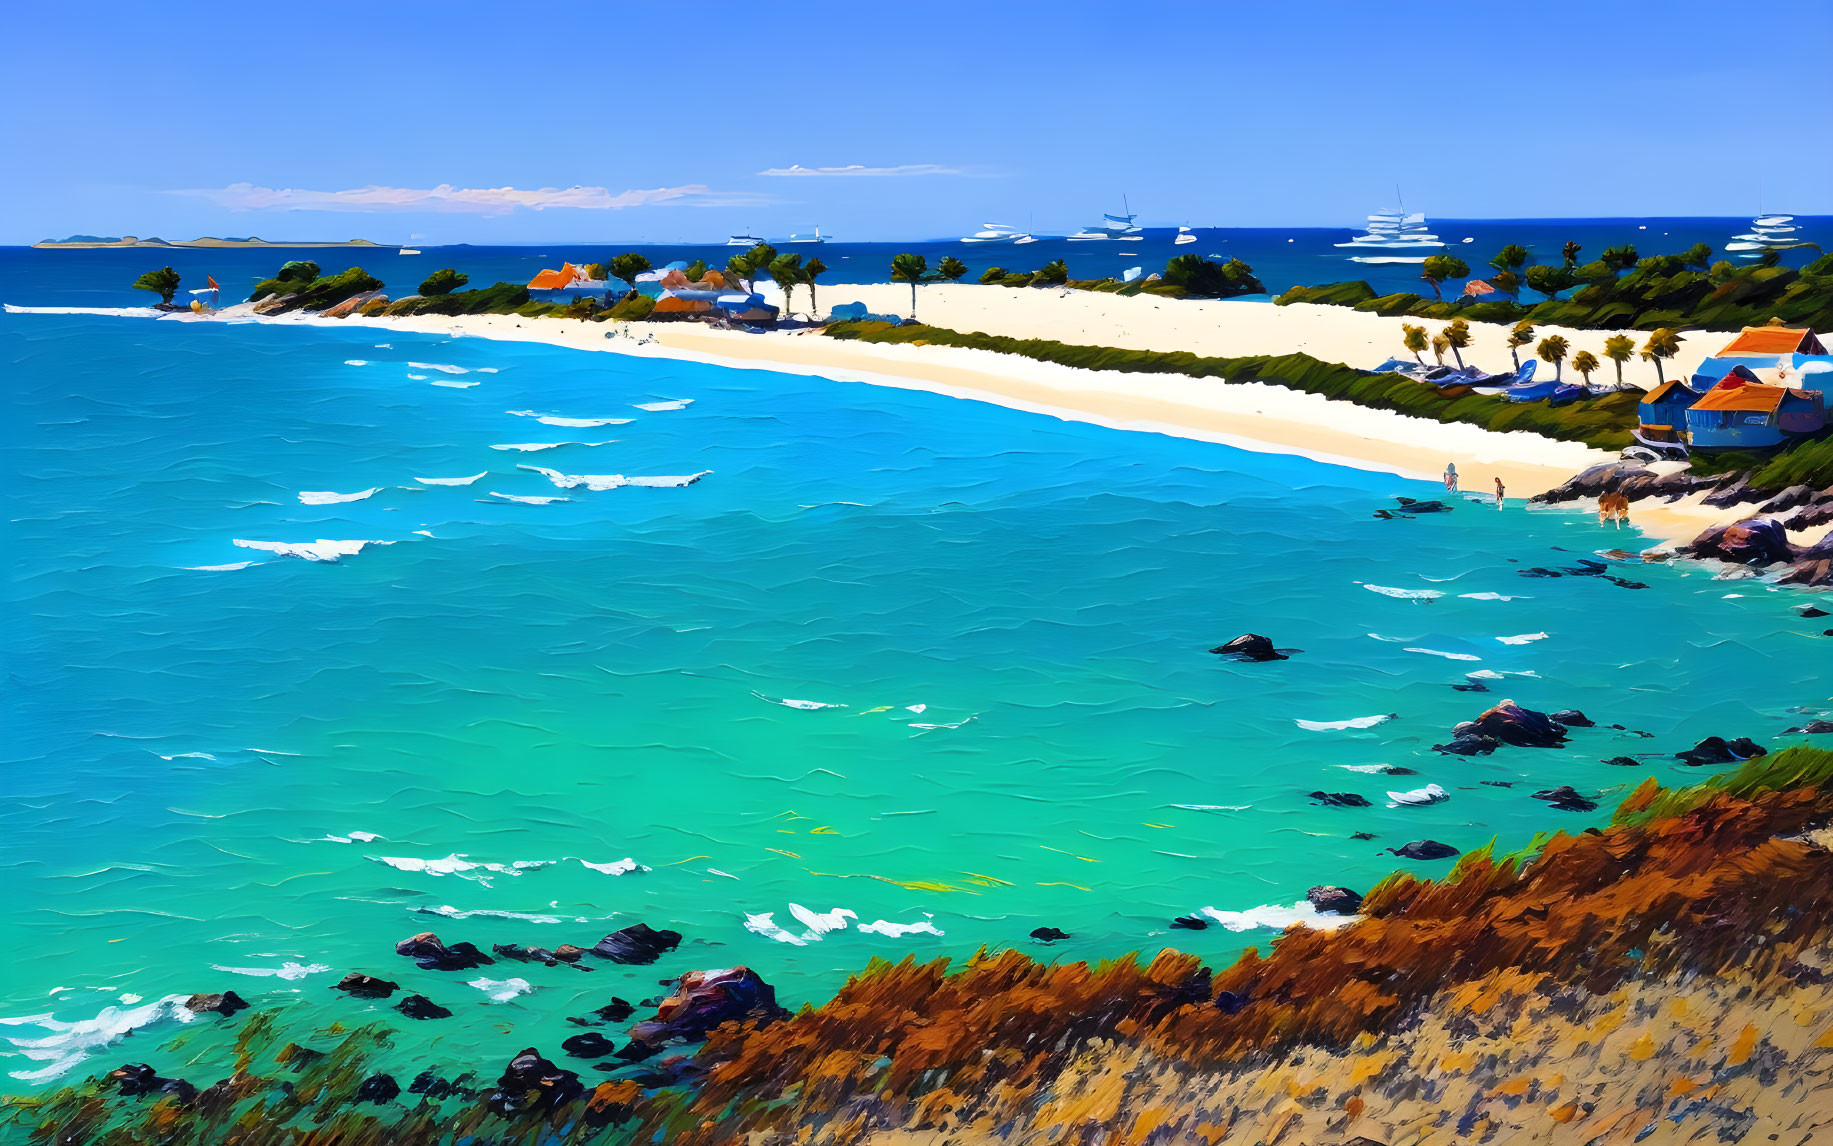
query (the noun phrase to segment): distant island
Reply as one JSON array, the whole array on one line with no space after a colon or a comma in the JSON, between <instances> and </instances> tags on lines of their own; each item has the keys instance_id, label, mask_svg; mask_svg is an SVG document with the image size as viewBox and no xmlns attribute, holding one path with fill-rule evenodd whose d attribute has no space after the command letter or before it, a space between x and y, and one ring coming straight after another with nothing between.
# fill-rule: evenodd
<instances>
[{"instance_id":1,"label":"distant island","mask_svg":"<svg viewBox=\"0 0 1833 1146\"><path fill-rule=\"evenodd\" d=\"M153 248L269 248L396 247L390 244L380 244L364 239L340 241L269 241L256 237L234 238L202 237L189 241L172 242L156 237L141 238L134 236L111 237L107 236L74 235L62 240L46 240L33 244L34 249L79 249L124 247Z\"/></svg>"}]
</instances>

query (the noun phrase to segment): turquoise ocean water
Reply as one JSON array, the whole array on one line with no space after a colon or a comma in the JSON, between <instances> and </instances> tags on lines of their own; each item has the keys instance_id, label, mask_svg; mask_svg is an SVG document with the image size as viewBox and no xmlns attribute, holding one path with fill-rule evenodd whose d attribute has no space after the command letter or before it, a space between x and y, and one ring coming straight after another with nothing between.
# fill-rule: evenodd
<instances>
[{"instance_id":1,"label":"turquoise ocean water","mask_svg":"<svg viewBox=\"0 0 1833 1146\"><path fill-rule=\"evenodd\" d=\"M571 1016L695 967L753 965L793 1004L823 998L868 960L1016 945L1047 958L1102 958L1174 944L1219 960L1276 934L1266 928L1317 882L1364 888L1397 864L1380 849L1420 838L1517 849L1546 827L1591 825L1644 776L1685 783L1702 775L1663 756L1712 733L1782 745L1799 708L1826 704L1824 623L1797 619L1794 594L1677 565L1622 570L1647 588L1517 575L1631 540L1577 514L1463 503L1450 515L1378 521L1392 494L1433 497L1437 488L1293 458L1075 424L944 397L758 371L395 332L12 313L0 318L6 368L7 707L0 828L7 968L0 987L0 1090L19 1093L136 1058L213 1080L232 1024L177 1021L167 996L232 989L302 1027L392 1019L403 1064L494 1065L530 1043L556 1055ZM392 944L428 928L450 941L587 944L635 920L683 932L683 947L651 968L506 965L460 974L416 970ZM1504 696L1650 732L1580 731L1568 750L1505 749L1484 760L1434 754L1450 727ZM457 1012L423 1024L329 990L349 970L385 975ZM1304 652L1272 665L1227 664L1204 650L1250 629ZM525 464L572 475L705 476L692 486L563 489ZM372 541L334 564L235 545ZM1602 797L1596 814L1553 812L1529 793L1562 782ZM1206 907L1251 914L1201 932L1167 930L1171 918ZM1385 792L1434 783L1451 797L1430 807L1386 807ZM1362 793L1367 810L1314 807L1314 789ZM1470 671L1495 672L1488 695L1452 690ZM1074 938L1046 949L1026 937L1047 924ZM1320 724L1391 714L1369 728L1305 728ZM1638 769L1600 761L1645 752Z\"/></svg>"}]
</instances>

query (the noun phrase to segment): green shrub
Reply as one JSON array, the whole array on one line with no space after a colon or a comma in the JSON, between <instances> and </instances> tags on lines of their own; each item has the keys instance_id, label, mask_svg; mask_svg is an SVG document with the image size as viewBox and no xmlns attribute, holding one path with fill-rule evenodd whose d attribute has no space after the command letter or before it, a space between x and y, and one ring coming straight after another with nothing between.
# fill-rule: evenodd
<instances>
[{"instance_id":1,"label":"green shrub","mask_svg":"<svg viewBox=\"0 0 1833 1146\"><path fill-rule=\"evenodd\" d=\"M1182 289L1190 295L1201 297L1224 298L1250 294L1265 293L1262 283L1253 276L1251 267L1239 259L1232 259L1223 264L1193 254L1176 255L1169 260L1163 273L1163 280Z\"/></svg>"},{"instance_id":2,"label":"green shrub","mask_svg":"<svg viewBox=\"0 0 1833 1146\"><path fill-rule=\"evenodd\" d=\"M655 309L655 300L646 295L631 293L618 301L608 310L607 315L610 320L631 321L642 320L651 317Z\"/></svg>"},{"instance_id":3,"label":"green shrub","mask_svg":"<svg viewBox=\"0 0 1833 1146\"><path fill-rule=\"evenodd\" d=\"M446 295L468 284L468 276L451 268L444 268L434 272L423 281L419 288L419 294L430 296Z\"/></svg>"},{"instance_id":4,"label":"green shrub","mask_svg":"<svg viewBox=\"0 0 1833 1146\"><path fill-rule=\"evenodd\" d=\"M1391 317L1411 314L1414 307L1424 301L1421 295L1408 292L1401 292L1368 300L1354 306L1356 310L1375 313L1384 317Z\"/></svg>"},{"instance_id":5,"label":"green shrub","mask_svg":"<svg viewBox=\"0 0 1833 1146\"><path fill-rule=\"evenodd\" d=\"M978 281L984 285L991 285L1002 281L1008 272L1004 268L995 266L989 268L980 275Z\"/></svg>"},{"instance_id":6,"label":"green shrub","mask_svg":"<svg viewBox=\"0 0 1833 1146\"><path fill-rule=\"evenodd\" d=\"M1273 300L1278 305L1289 305L1295 303L1311 303L1323 305L1355 306L1376 298L1375 290L1365 281L1351 281L1313 286L1294 286Z\"/></svg>"}]
</instances>

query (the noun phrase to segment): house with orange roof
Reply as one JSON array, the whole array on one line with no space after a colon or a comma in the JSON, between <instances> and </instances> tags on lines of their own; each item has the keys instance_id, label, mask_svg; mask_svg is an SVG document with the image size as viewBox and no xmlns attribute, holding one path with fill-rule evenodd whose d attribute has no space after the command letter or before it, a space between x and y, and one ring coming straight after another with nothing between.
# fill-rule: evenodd
<instances>
[{"instance_id":1,"label":"house with orange roof","mask_svg":"<svg viewBox=\"0 0 1833 1146\"><path fill-rule=\"evenodd\" d=\"M526 286L532 297L542 301L565 302L575 297L596 294L602 296L610 287L606 280L590 278L585 269L565 261L560 269L541 269Z\"/></svg>"},{"instance_id":2,"label":"house with orange roof","mask_svg":"<svg viewBox=\"0 0 1833 1146\"><path fill-rule=\"evenodd\" d=\"M1684 410L1688 440L1694 448L1759 448L1779 445L1795 437L1823 431L1827 422L1823 396L1818 390L1771 385L1760 382L1746 366L1738 365Z\"/></svg>"},{"instance_id":3,"label":"house with orange roof","mask_svg":"<svg viewBox=\"0 0 1833 1146\"><path fill-rule=\"evenodd\" d=\"M1694 389L1704 389L1716 380L1727 377L1735 366L1745 366L1758 375L1762 381L1790 387L1824 390L1828 382L1833 380L1833 356L1812 329L1769 325L1744 328L1714 355L1704 360L1693 376Z\"/></svg>"}]
</instances>

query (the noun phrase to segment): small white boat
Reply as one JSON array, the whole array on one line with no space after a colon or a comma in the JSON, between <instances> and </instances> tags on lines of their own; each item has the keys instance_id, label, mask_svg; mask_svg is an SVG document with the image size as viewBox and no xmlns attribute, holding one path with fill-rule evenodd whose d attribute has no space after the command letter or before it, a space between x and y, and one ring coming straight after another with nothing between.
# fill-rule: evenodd
<instances>
[{"instance_id":1,"label":"small white boat","mask_svg":"<svg viewBox=\"0 0 1833 1146\"><path fill-rule=\"evenodd\" d=\"M1091 241L1104 240L1127 241L1143 241L1143 230L1136 222L1136 215L1130 212L1130 205L1123 196L1123 214L1104 213L1101 223L1084 229L1067 237L1071 241Z\"/></svg>"},{"instance_id":2,"label":"small white boat","mask_svg":"<svg viewBox=\"0 0 1833 1146\"><path fill-rule=\"evenodd\" d=\"M1358 252L1438 248L1444 245L1440 237L1430 232L1423 213L1406 211L1403 200L1397 208L1367 215L1365 232L1345 242L1334 244L1337 248L1354 250ZM1352 255L1352 261L1373 261ZM1423 261L1423 257L1403 261Z\"/></svg>"},{"instance_id":3,"label":"small white boat","mask_svg":"<svg viewBox=\"0 0 1833 1146\"><path fill-rule=\"evenodd\" d=\"M416 249L403 247L398 250L398 254L403 255L418 255L422 253L420 250Z\"/></svg>"},{"instance_id":4,"label":"small white boat","mask_svg":"<svg viewBox=\"0 0 1833 1146\"><path fill-rule=\"evenodd\" d=\"M1732 242L1727 243L1724 249L1729 252L1736 252L1743 258L1757 257L1759 253L1770 247L1799 243L1799 228L1793 224L1794 216L1782 214L1764 214L1753 218L1749 232L1735 235Z\"/></svg>"},{"instance_id":5,"label":"small white boat","mask_svg":"<svg viewBox=\"0 0 1833 1146\"><path fill-rule=\"evenodd\" d=\"M828 241L821 233L818 224L812 236L805 236L793 233L784 243L788 244L823 244Z\"/></svg>"},{"instance_id":6,"label":"small white boat","mask_svg":"<svg viewBox=\"0 0 1833 1146\"><path fill-rule=\"evenodd\" d=\"M981 243L1018 245L1037 241L1032 235L1002 223L988 222L983 225L983 229L959 240L965 243Z\"/></svg>"},{"instance_id":7,"label":"small white boat","mask_svg":"<svg viewBox=\"0 0 1833 1146\"><path fill-rule=\"evenodd\" d=\"M1184 245L1196 243L1197 237L1189 226L1180 226L1173 241L1174 245Z\"/></svg>"},{"instance_id":8,"label":"small white boat","mask_svg":"<svg viewBox=\"0 0 1833 1146\"><path fill-rule=\"evenodd\" d=\"M732 247L753 247L766 241L762 239L751 235L730 235L725 245Z\"/></svg>"}]
</instances>

